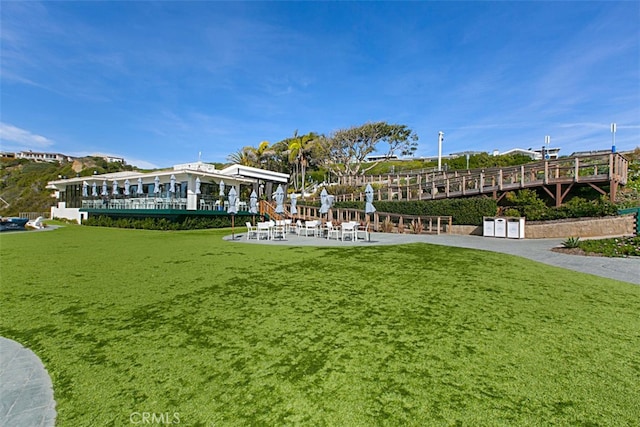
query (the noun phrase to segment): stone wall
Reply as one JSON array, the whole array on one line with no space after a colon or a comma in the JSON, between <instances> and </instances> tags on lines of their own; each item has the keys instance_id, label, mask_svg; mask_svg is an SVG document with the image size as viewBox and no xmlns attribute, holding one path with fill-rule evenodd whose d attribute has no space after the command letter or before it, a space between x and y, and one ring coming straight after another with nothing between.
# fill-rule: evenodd
<instances>
[{"instance_id":1,"label":"stone wall","mask_svg":"<svg viewBox=\"0 0 640 427\"><path fill-rule=\"evenodd\" d=\"M544 238L565 238L573 236L580 237L597 237L631 235L635 235L635 215L624 215L599 218L584 218L548 221L525 222L525 238L531 239ZM479 226L457 225L452 225L451 234L470 235L482 235L483 231L483 227Z\"/></svg>"},{"instance_id":2,"label":"stone wall","mask_svg":"<svg viewBox=\"0 0 640 427\"><path fill-rule=\"evenodd\" d=\"M531 222L525 224L525 238L565 238L573 236L580 237L599 237L610 236L635 235L635 215L624 215L599 218L586 218L540 222Z\"/></svg>"}]
</instances>

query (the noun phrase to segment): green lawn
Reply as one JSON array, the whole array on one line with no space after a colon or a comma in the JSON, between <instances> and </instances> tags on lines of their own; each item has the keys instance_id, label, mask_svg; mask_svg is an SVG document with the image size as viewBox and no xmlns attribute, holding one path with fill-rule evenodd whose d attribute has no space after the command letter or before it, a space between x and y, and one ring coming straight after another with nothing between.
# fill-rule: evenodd
<instances>
[{"instance_id":1,"label":"green lawn","mask_svg":"<svg viewBox=\"0 0 640 427\"><path fill-rule=\"evenodd\" d=\"M321 248L248 245L221 241L222 231L165 232L69 226L55 231L2 235L0 239L1 272L0 335L22 342L42 358L53 378L59 426L130 425L132 412L177 415L182 426L259 425L393 426L404 425L638 425L640 408L640 287L556 268L507 255L422 244L382 247Z\"/></svg>"}]
</instances>

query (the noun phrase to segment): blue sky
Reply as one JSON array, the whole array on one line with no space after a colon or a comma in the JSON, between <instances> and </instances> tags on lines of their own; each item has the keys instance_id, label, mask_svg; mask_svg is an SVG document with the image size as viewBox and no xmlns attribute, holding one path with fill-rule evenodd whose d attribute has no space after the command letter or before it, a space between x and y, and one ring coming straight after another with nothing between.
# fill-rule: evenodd
<instances>
[{"instance_id":1,"label":"blue sky","mask_svg":"<svg viewBox=\"0 0 640 427\"><path fill-rule=\"evenodd\" d=\"M3 151L28 149L83 155L97 152L123 156L131 163L145 167L161 167L196 160L200 151L204 161L224 161L229 154L247 145L257 146L261 141L278 142L296 131L326 133L374 120L409 125L420 136L417 156L437 155L437 131L445 132L443 152L541 147L549 134L552 146L562 148L561 153L611 148L610 122L617 122L616 145L619 151L640 146L640 2L63 2L1 2L0 144Z\"/></svg>"}]
</instances>

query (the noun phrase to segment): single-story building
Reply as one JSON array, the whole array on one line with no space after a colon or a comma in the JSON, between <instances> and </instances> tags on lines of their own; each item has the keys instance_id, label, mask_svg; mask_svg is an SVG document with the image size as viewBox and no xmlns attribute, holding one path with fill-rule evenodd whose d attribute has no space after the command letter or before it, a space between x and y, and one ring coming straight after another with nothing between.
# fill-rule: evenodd
<instances>
[{"instance_id":1,"label":"single-story building","mask_svg":"<svg viewBox=\"0 0 640 427\"><path fill-rule=\"evenodd\" d=\"M174 217L178 215L209 215L222 213L228 206L226 196L231 188L235 188L238 197L240 211L247 210L250 193L255 190L260 198L269 198L275 189L273 184L286 186L290 175L272 171L240 165L233 165L218 171L214 165L198 162L175 165L170 169L147 172L129 171L59 179L48 183L47 188L53 190L57 203L51 209L51 217L80 221L92 215L105 215L127 217L161 216Z\"/></svg>"}]
</instances>

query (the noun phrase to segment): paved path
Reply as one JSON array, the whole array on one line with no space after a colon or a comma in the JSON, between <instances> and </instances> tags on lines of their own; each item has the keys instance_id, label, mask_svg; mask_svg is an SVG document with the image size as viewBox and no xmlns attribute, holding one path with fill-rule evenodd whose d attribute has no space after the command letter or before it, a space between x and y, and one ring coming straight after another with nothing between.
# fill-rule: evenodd
<instances>
[{"instance_id":1,"label":"paved path","mask_svg":"<svg viewBox=\"0 0 640 427\"><path fill-rule=\"evenodd\" d=\"M41 361L33 352L14 341L0 337L0 426L13 427L46 427L55 425L56 413L51 380Z\"/></svg>"},{"instance_id":2,"label":"paved path","mask_svg":"<svg viewBox=\"0 0 640 427\"><path fill-rule=\"evenodd\" d=\"M355 242L331 240L324 238L298 236L294 234L288 234L285 241L246 240L246 232L242 232L235 235L235 242L255 244L305 246L347 246L390 245L412 243L418 242L491 251L519 256L554 266L636 284L640 284L640 257L616 258L585 256L564 254L551 251L553 247L559 247L564 239L508 239L466 235L452 235L448 234L434 235L422 235L387 233L371 233L371 241L359 240ZM225 240L231 240L231 236L226 236Z\"/></svg>"}]
</instances>

